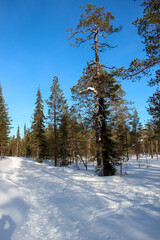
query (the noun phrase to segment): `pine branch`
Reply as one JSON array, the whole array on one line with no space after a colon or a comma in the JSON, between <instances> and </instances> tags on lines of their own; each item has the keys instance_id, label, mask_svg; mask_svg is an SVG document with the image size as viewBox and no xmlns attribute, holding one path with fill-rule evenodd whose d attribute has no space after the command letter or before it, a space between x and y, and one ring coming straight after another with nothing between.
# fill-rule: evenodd
<instances>
[{"instance_id":1,"label":"pine branch","mask_svg":"<svg viewBox=\"0 0 160 240\"><path fill-rule=\"evenodd\" d=\"M142 72L143 72L153 66L155 66L155 65L160 63L160 61L156 61L158 62L155 62L145 67L137 72L133 74L129 74L130 77L133 77L137 75Z\"/></svg>"}]
</instances>

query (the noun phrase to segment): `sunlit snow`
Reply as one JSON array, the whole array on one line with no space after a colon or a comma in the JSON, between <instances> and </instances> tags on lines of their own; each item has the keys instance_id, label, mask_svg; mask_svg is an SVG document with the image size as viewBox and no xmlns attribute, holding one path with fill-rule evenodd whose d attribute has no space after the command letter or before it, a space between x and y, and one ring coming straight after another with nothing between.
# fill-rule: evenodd
<instances>
[{"instance_id":1,"label":"sunlit snow","mask_svg":"<svg viewBox=\"0 0 160 240\"><path fill-rule=\"evenodd\" d=\"M3 240L99 240L158 240L160 235L160 160L150 160L149 165L143 158L141 161L141 168L134 158L129 161L127 169L123 169L128 171L121 179L119 176L119 170L115 176L107 177L99 177L94 174L94 170L93 163L89 164L88 171L81 168L78 170L72 167L68 168L55 168L51 162L46 162L42 164L37 164L34 159L10 157L11 158L5 158L0 163L0 239Z\"/></svg>"}]
</instances>

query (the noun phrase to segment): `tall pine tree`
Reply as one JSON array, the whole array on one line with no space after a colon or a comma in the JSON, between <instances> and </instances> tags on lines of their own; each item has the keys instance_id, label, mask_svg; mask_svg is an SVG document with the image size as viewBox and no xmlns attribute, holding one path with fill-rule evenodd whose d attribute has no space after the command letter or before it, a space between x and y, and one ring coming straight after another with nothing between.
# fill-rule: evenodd
<instances>
[{"instance_id":1,"label":"tall pine tree","mask_svg":"<svg viewBox=\"0 0 160 240\"><path fill-rule=\"evenodd\" d=\"M102 155L103 163L103 175L109 175L113 173L113 167L111 163L111 159L114 155L111 149L109 151L109 147L113 144L110 144L111 142L110 132L108 124L108 118L107 114L109 113L106 108L107 107L104 101L105 89L103 85L103 80L100 75L100 69L105 66L100 64L99 53L103 51L106 47L111 48L108 42L108 37L112 34L119 31L121 28L114 28L111 22L114 18L111 12L106 12L104 7L98 7L92 4L87 4L85 8L85 12L81 14L80 21L76 28L74 32L70 28L71 34L70 39L74 38L76 47L83 43L89 42L92 49L94 50L95 56L94 60L88 64L90 66L95 65L95 72L91 77L96 86L92 86L92 91L94 92L95 114L96 146L100 145L99 144L99 140L100 138L100 143L103 147ZM96 155L98 166L100 163L100 157L101 153L98 149Z\"/></svg>"}]
</instances>

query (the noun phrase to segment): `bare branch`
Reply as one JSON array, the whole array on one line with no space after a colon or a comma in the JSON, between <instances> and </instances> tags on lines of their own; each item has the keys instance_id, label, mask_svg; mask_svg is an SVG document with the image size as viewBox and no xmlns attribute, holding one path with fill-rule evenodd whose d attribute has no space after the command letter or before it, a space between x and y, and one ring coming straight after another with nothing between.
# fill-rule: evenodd
<instances>
[{"instance_id":1,"label":"bare branch","mask_svg":"<svg viewBox=\"0 0 160 240\"><path fill-rule=\"evenodd\" d=\"M101 127L102 127L102 121L104 120L104 116L101 114L100 113L97 117Z\"/></svg>"},{"instance_id":2,"label":"bare branch","mask_svg":"<svg viewBox=\"0 0 160 240\"><path fill-rule=\"evenodd\" d=\"M119 45L111 46L109 44L105 43L97 42L99 43L99 47L104 48L104 47L113 48L117 47Z\"/></svg>"},{"instance_id":3,"label":"bare branch","mask_svg":"<svg viewBox=\"0 0 160 240\"><path fill-rule=\"evenodd\" d=\"M92 66L96 64L96 59L94 58L91 62L87 62L87 64L88 66Z\"/></svg>"},{"instance_id":4,"label":"bare branch","mask_svg":"<svg viewBox=\"0 0 160 240\"><path fill-rule=\"evenodd\" d=\"M112 67L106 66L103 64L99 65L104 68L106 68L112 70L116 68L117 67Z\"/></svg>"},{"instance_id":5,"label":"bare branch","mask_svg":"<svg viewBox=\"0 0 160 240\"><path fill-rule=\"evenodd\" d=\"M85 30L83 30L77 31L73 33L72 34L69 38L69 40L75 36L75 35L80 34L84 34L89 31L91 31L93 34L93 30L89 28ZM71 30L67 30L70 31L72 32L72 28Z\"/></svg>"}]
</instances>

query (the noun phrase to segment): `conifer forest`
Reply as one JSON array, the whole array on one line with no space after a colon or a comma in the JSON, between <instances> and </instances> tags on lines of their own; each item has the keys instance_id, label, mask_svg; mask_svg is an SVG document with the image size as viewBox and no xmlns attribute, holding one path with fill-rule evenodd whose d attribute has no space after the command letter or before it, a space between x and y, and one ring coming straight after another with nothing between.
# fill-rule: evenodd
<instances>
[{"instance_id":1,"label":"conifer forest","mask_svg":"<svg viewBox=\"0 0 160 240\"><path fill-rule=\"evenodd\" d=\"M160 0L104 0L53 0L0 0L0 7L0 120L0 240L155 240L159 240L160 232L160 110ZM79 3L84 3L79 9Z\"/></svg>"},{"instance_id":2,"label":"conifer forest","mask_svg":"<svg viewBox=\"0 0 160 240\"><path fill-rule=\"evenodd\" d=\"M143 41L144 49L146 53L146 59L133 59L128 68L112 66L106 66L105 62L101 62L101 52L113 47L108 41L108 37L113 34L121 31L121 26L114 27L114 16L103 7L99 7L93 4L88 4L83 7L83 12L79 19L76 29L67 28L68 38L72 46L76 46L80 48L85 44L91 48L87 51L93 51L95 57L89 62L79 78L78 83L71 88L72 94L73 105L69 106L59 83L58 76L54 76L50 90L50 94L49 98L44 100L39 87L35 99L35 104L34 113L31 119L31 127L27 128L24 122L24 133L22 138L20 135L20 128L18 127L16 136L10 136L10 130L12 126L11 116L9 116L8 107L3 96L2 85L0 89L0 143L1 159L5 156L32 157L38 162L43 162L43 159L52 159L54 166L66 166L69 164L82 162L87 170L87 163L93 161L97 161L97 170L99 175L113 175L115 172L115 166L120 166L128 160L130 154L135 154L138 162L141 154L145 156L149 155L158 157L160 145L160 92L159 88L160 74L159 66L160 62L160 16L159 11L160 3L156 0L148 0L143 2L143 18L137 18L133 23ZM133 103L126 100L125 95L120 82L124 79L129 79L131 83L146 76L150 76L148 83L151 86L157 86L157 90L148 100L148 105L147 109L152 118L144 125L141 124L136 110ZM46 103L48 113L44 115L44 103ZM153 74L150 77L151 70L155 70Z\"/></svg>"}]
</instances>

